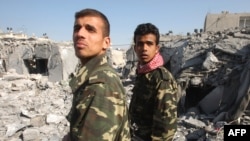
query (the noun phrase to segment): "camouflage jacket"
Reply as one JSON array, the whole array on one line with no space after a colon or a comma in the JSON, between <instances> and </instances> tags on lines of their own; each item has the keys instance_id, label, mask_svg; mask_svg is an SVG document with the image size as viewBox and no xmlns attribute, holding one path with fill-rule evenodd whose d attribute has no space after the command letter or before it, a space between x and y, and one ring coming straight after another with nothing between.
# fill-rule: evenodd
<instances>
[{"instance_id":1,"label":"camouflage jacket","mask_svg":"<svg viewBox=\"0 0 250 141\"><path fill-rule=\"evenodd\" d=\"M172 75L165 67L160 67L150 72L145 74L137 74L133 90L133 94L131 100L129 108L129 116L131 124L131 132L132 136L136 136L143 140L148 141L154 140L161 141L170 141L172 140L177 129L177 85L175 80Z\"/></svg>"},{"instance_id":2,"label":"camouflage jacket","mask_svg":"<svg viewBox=\"0 0 250 141\"><path fill-rule=\"evenodd\" d=\"M128 123L128 110L126 104L125 94L125 90L115 70L108 65L106 55L101 55L103 56L96 57L91 60L84 66L79 69L76 75L71 79L70 83L73 93L73 99L72 106L67 118L70 123L70 133L71 141L130 141L130 137Z\"/></svg>"}]
</instances>

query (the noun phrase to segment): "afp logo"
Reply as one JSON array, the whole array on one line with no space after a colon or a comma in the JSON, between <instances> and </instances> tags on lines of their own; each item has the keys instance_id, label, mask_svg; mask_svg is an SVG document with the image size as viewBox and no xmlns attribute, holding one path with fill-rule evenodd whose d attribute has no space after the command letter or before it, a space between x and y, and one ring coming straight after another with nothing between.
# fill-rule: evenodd
<instances>
[{"instance_id":1,"label":"afp logo","mask_svg":"<svg viewBox=\"0 0 250 141\"><path fill-rule=\"evenodd\" d=\"M249 141L250 133L250 125L224 125L224 141L229 141L229 140L231 141L233 139L239 139L239 141Z\"/></svg>"}]
</instances>

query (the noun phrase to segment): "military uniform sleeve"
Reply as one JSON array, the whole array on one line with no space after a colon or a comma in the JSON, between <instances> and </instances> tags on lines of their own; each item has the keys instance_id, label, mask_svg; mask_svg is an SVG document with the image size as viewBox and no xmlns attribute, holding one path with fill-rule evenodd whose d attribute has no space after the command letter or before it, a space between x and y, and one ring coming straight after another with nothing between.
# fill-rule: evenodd
<instances>
[{"instance_id":1,"label":"military uniform sleeve","mask_svg":"<svg viewBox=\"0 0 250 141\"><path fill-rule=\"evenodd\" d=\"M154 109L153 123L153 127L152 132L153 130L152 136L152 140L157 140L172 141L172 140L177 129L177 85L175 81L170 74L171 77L167 79L159 81L158 84L156 102Z\"/></svg>"}]
</instances>

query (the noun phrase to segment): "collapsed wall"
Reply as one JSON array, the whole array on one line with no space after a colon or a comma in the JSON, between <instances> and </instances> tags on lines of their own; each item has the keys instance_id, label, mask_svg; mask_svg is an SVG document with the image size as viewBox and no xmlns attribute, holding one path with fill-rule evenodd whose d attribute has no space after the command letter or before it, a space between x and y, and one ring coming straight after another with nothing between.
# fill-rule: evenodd
<instances>
[{"instance_id":1,"label":"collapsed wall","mask_svg":"<svg viewBox=\"0 0 250 141\"><path fill-rule=\"evenodd\" d=\"M6 72L11 69L13 69L19 74L27 74L25 75L34 74L41 74L46 77L48 77L48 81L54 82L68 79L68 76L73 72L78 61L74 54L74 49L72 44L68 43L57 43L47 39L41 40L32 38L19 40L12 38L6 39L0 39L1 45L1 54L0 58L2 63L0 64L2 73Z\"/></svg>"},{"instance_id":2,"label":"collapsed wall","mask_svg":"<svg viewBox=\"0 0 250 141\"><path fill-rule=\"evenodd\" d=\"M48 77L49 82L55 82L68 79L70 74L76 71L76 67L80 63L78 59L75 55L74 47L72 42L54 42L48 39L44 39L30 38L25 39L7 38L0 38L0 74L8 72L8 70L13 69L19 74L23 74L27 75L34 74L41 74L46 77ZM121 72L123 67L125 64L125 51L118 49L112 49L112 47L108 49L107 54L110 65L119 72Z\"/></svg>"}]
</instances>

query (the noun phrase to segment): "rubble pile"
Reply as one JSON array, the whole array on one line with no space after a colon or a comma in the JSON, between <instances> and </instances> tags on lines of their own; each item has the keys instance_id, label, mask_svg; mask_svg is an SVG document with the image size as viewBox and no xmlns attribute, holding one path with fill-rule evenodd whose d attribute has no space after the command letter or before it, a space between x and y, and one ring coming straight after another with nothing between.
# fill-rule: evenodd
<instances>
[{"instance_id":1,"label":"rubble pile","mask_svg":"<svg viewBox=\"0 0 250 141\"><path fill-rule=\"evenodd\" d=\"M65 117L68 113L69 109L71 106L72 95L70 93L71 91L68 85L67 81L63 81L55 83L48 81L48 78L43 76L39 74L27 75L23 75L17 74L14 70L10 70L10 72L5 73L0 80L0 141L25 141L29 140L58 141L62 140L62 138L69 130L69 124Z\"/></svg>"}]
</instances>

